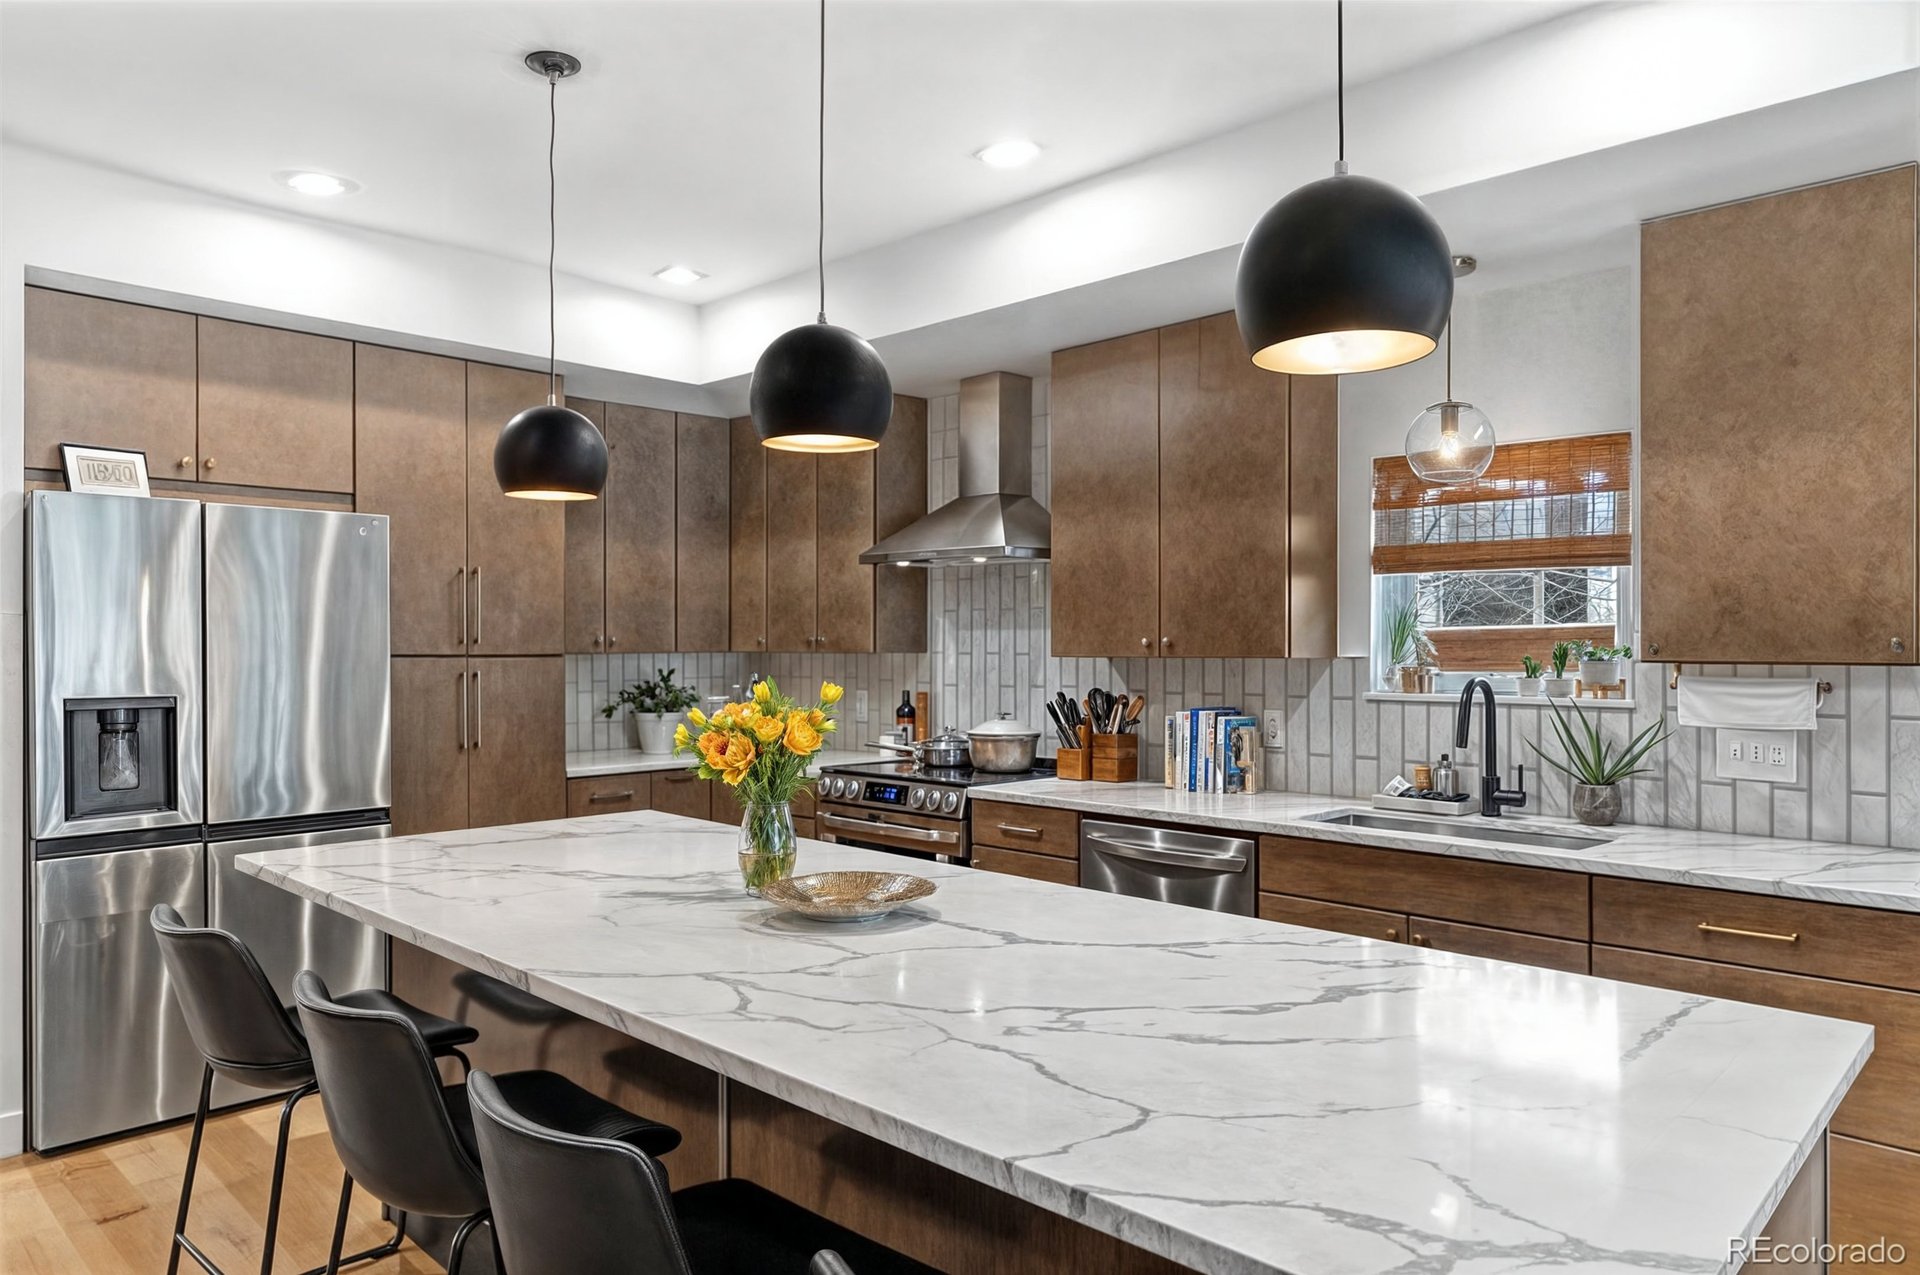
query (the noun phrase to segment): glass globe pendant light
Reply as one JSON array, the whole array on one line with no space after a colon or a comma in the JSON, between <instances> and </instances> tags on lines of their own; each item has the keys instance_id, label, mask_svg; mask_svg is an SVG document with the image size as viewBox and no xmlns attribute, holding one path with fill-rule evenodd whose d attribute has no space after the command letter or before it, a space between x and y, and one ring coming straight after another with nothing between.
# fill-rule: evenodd
<instances>
[{"instance_id":1,"label":"glass globe pendant light","mask_svg":"<svg viewBox=\"0 0 1920 1275\"><path fill-rule=\"evenodd\" d=\"M1451 322L1446 329L1446 399L1425 408L1413 421L1406 435L1405 452L1409 465L1420 480L1433 485L1456 485L1476 480L1488 470L1496 448L1495 432L1488 416L1474 405L1454 399L1451 388Z\"/></svg>"},{"instance_id":2,"label":"glass globe pendant light","mask_svg":"<svg viewBox=\"0 0 1920 1275\"><path fill-rule=\"evenodd\" d=\"M892 416L892 386L886 367L870 343L848 329L827 323L824 278L826 5L819 0L819 230L817 241L819 308L816 322L788 330L768 345L755 366L750 385L750 412L763 445L773 449L822 453L858 452L878 447Z\"/></svg>"},{"instance_id":3,"label":"glass globe pendant light","mask_svg":"<svg viewBox=\"0 0 1920 1275\"><path fill-rule=\"evenodd\" d=\"M516 498L556 501L592 500L602 494L610 461L604 438L589 419L558 402L556 364L555 245L556 240L554 152L557 135L556 97L558 81L578 73L582 63L570 54L542 50L526 56L527 67L548 80L550 127L548 154L549 198L549 390L546 403L523 410L507 423L497 438L493 461L496 478L503 493Z\"/></svg>"},{"instance_id":4,"label":"glass globe pendant light","mask_svg":"<svg viewBox=\"0 0 1920 1275\"><path fill-rule=\"evenodd\" d=\"M1336 5L1338 153L1333 175L1298 188L1273 205L1256 223L1243 246L1237 269L1235 308L1238 325L1253 362L1266 370L1294 374L1358 373L1396 366L1425 356L1434 349L1451 308L1453 284L1449 247L1439 224L1416 198L1385 181L1349 174L1344 151L1344 3Z\"/></svg>"}]
</instances>

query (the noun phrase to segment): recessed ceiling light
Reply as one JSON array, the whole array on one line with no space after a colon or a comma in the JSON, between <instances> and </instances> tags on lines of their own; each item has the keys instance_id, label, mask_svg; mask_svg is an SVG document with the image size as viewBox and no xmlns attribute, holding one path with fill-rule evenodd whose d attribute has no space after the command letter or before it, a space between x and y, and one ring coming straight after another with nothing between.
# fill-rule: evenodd
<instances>
[{"instance_id":1,"label":"recessed ceiling light","mask_svg":"<svg viewBox=\"0 0 1920 1275\"><path fill-rule=\"evenodd\" d=\"M332 174L309 170L284 170L274 174L275 180L299 193L319 197L329 197L354 193L361 189L360 184L350 179Z\"/></svg>"},{"instance_id":2,"label":"recessed ceiling light","mask_svg":"<svg viewBox=\"0 0 1920 1275\"><path fill-rule=\"evenodd\" d=\"M990 167L1000 169L1009 169L1021 167L1031 162L1038 156L1041 148L1034 142L1022 139L1008 139L995 142L974 153L975 157Z\"/></svg>"},{"instance_id":3,"label":"recessed ceiling light","mask_svg":"<svg viewBox=\"0 0 1920 1275\"><path fill-rule=\"evenodd\" d=\"M706 278L706 274L683 265L670 265L654 272L654 277L668 283L679 285L690 285Z\"/></svg>"}]
</instances>

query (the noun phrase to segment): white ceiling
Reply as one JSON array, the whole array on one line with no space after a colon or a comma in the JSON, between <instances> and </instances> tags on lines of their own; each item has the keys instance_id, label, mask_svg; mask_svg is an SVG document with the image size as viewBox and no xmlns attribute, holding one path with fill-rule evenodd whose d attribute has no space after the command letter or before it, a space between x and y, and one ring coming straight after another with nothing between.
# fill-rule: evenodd
<instances>
[{"instance_id":1,"label":"white ceiling","mask_svg":"<svg viewBox=\"0 0 1920 1275\"><path fill-rule=\"evenodd\" d=\"M808 0L660 0L650 3L11 3L0 6L0 132L13 141L229 197L527 260L545 258L545 85L519 64L527 50L554 46L580 55L587 70L560 88L561 269L574 274L700 304L806 269L813 256L815 6ZM833 0L829 7L829 257L859 252L1019 201L1321 98L1332 90L1332 5L1323 0L1133 0ZM1346 18L1350 81L1373 80L1586 6L1561 0L1356 0ZM340 173L365 184L360 194L322 202L273 184L272 171L303 167ZM970 157L984 142L1018 134L1047 148L1030 169L993 172ZM676 261L709 273L710 280L684 289L653 280L652 271Z\"/></svg>"}]
</instances>

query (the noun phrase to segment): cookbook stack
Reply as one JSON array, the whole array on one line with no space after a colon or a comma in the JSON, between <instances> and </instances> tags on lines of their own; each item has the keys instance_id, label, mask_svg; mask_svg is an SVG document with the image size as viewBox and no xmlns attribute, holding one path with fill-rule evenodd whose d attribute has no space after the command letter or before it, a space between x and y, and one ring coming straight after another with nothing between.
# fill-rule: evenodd
<instances>
[{"instance_id":1,"label":"cookbook stack","mask_svg":"<svg viewBox=\"0 0 1920 1275\"><path fill-rule=\"evenodd\" d=\"M1216 706L1184 710L1166 717L1165 760L1165 787L1193 792L1239 793L1250 794L1260 791L1259 721L1234 707Z\"/></svg>"}]
</instances>

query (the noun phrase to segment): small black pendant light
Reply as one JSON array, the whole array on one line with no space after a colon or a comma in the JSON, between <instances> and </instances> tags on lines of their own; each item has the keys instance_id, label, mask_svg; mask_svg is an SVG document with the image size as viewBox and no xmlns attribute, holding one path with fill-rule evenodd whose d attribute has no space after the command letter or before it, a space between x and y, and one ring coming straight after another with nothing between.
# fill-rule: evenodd
<instances>
[{"instance_id":1,"label":"small black pendant light","mask_svg":"<svg viewBox=\"0 0 1920 1275\"><path fill-rule=\"evenodd\" d=\"M1260 218L1243 246L1237 269L1235 308L1240 331L1254 363L1267 370L1296 374L1333 374L1372 371L1407 363L1434 351L1450 312L1454 286L1450 250L1439 224L1417 199L1388 183L1348 173L1344 150L1344 5L1337 2L1337 97L1339 149L1333 176L1296 188Z\"/></svg>"},{"instance_id":2,"label":"small black pendant light","mask_svg":"<svg viewBox=\"0 0 1920 1275\"><path fill-rule=\"evenodd\" d=\"M819 311L816 323L793 328L771 342L756 364L750 384L750 412L764 446L781 450L834 453L876 449L892 416L892 389L889 374L873 346L852 331L828 323L825 312L824 253L825 187L825 0L820 0L819 163L819 233L817 243Z\"/></svg>"},{"instance_id":3,"label":"small black pendant light","mask_svg":"<svg viewBox=\"0 0 1920 1275\"><path fill-rule=\"evenodd\" d=\"M502 429L494 451L494 470L501 489L507 496L537 500L572 501L596 499L605 485L609 460L604 438L589 419L558 402L556 361L555 248L556 239L554 154L557 135L556 94L559 80L576 74L582 67L578 59L562 52L540 51L526 55L526 66L548 80L550 125L548 156L549 194L549 391L546 403L517 413Z\"/></svg>"}]
</instances>

